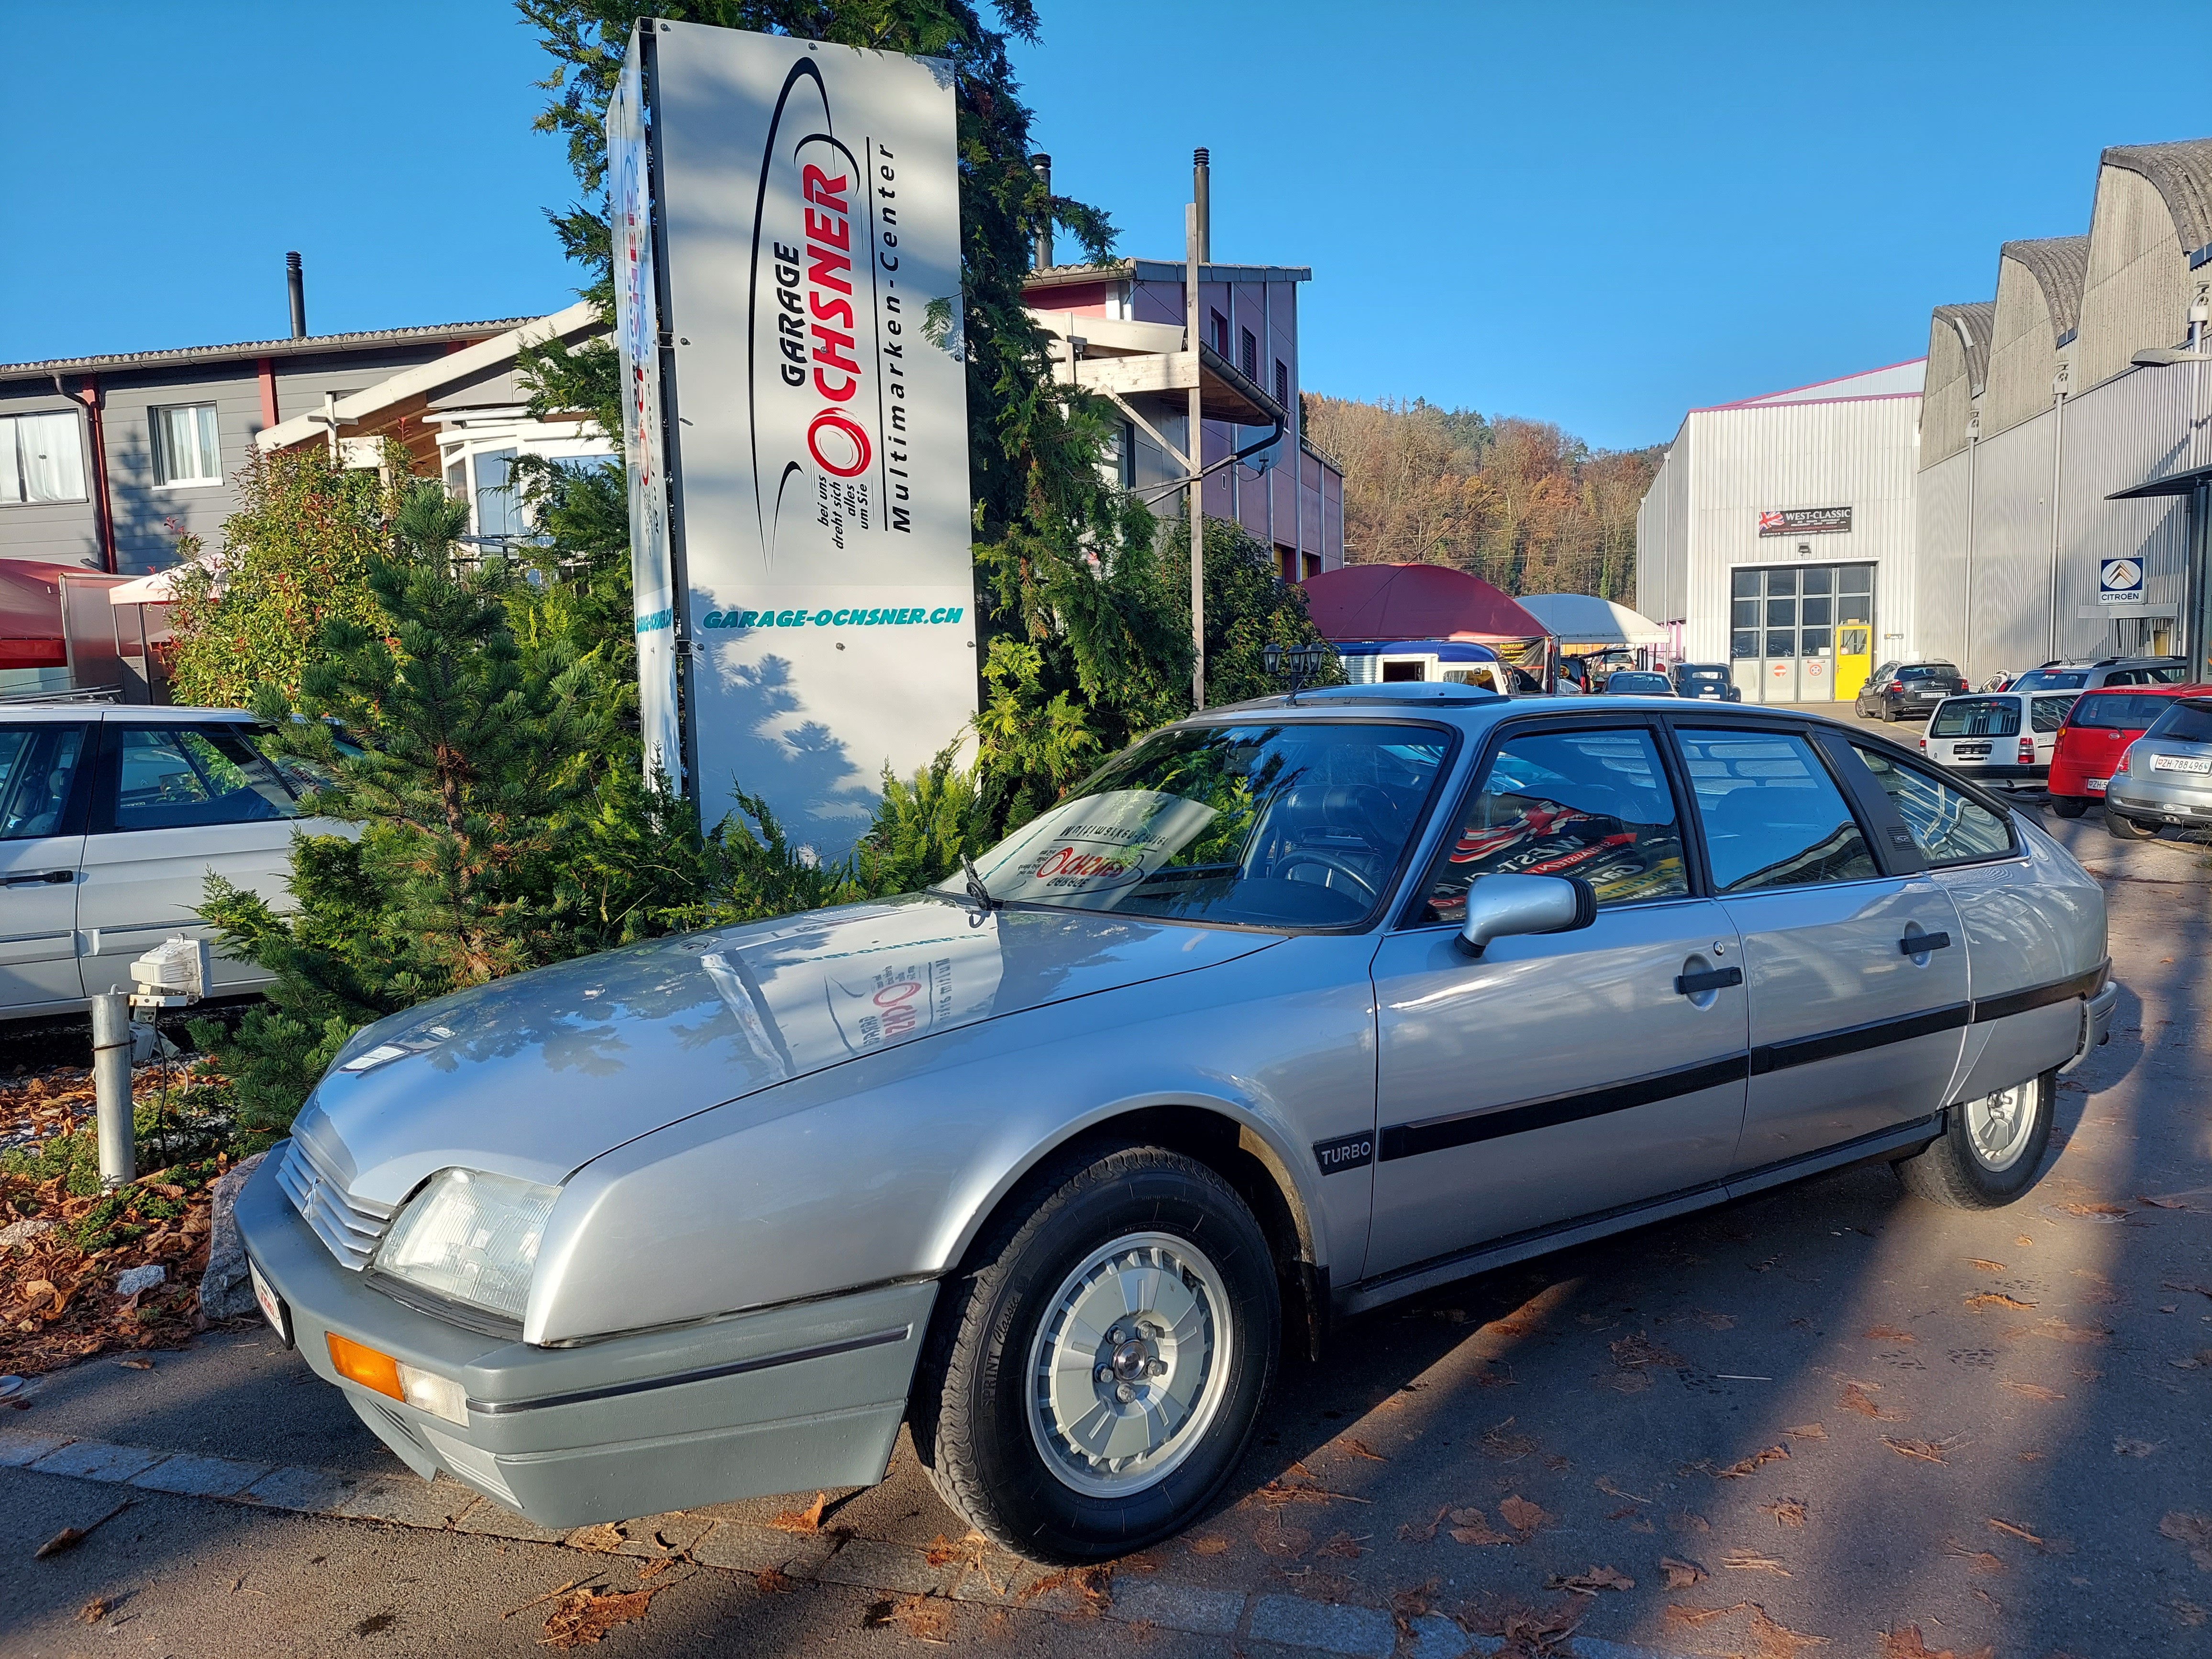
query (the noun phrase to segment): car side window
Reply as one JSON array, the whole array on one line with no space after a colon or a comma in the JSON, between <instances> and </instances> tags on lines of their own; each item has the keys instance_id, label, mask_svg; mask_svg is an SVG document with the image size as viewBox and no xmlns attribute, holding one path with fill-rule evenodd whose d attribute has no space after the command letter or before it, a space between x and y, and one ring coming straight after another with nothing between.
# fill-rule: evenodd
<instances>
[{"instance_id":1,"label":"car side window","mask_svg":"<svg viewBox=\"0 0 2212 1659\"><path fill-rule=\"evenodd\" d=\"M2037 696L2033 698L2033 729L2037 733L2047 733L2057 732L2075 699L2070 696Z\"/></svg>"},{"instance_id":2,"label":"car side window","mask_svg":"<svg viewBox=\"0 0 2212 1659\"><path fill-rule=\"evenodd\" d=\"M241 732L218 726L196 726L171 728L118 727L118 765L113 827L119 831L204 826L295 817L301 812L299 804L276 771Z\"/></svg>"},{"instance_id":3,"label":"car side window","mask_svg":"<svg viewBox=\"0 0 2212 1659\"><path fill-rule=\"evenodd\" d=\"M1707 846L1715 890L1723 894L1869 878L1879 873L1863 835L1840 791L1807 738L1793 732L1683 727L1677 729Z\"/></svg>"},{"instance_id":4,"label":"car side window","mask_svg":"<svg viewBox=\"0 0 2212 1659\"><path fill-rule=\"evenodd\" d=\"M1852 748L1890 797L1930 866L1939 866L2008 855L2015 850L2010 827L2005 819L1929 773L1885 753L1854 744Z\"/></svg>"},{"instance_id":5,"label":"car side window","mask_svg":"<svg viewBox=\"0 0 2212 1659\"><path fill-rule=\"evenodd\" d=\"M2106 686L2136 685L2149 683L2150 676L2148 671L2139 670L2116 670L2107 673L2102 683Z\"/></svg>"},{"instance_id":6,"label":"car side window","mask_svg":"<svg viewBox=\"0 0 2212 1659\"><path fill-rule=\"evenodd\" d=\"M1444 848L1431 874L1420 921L1457 921L1463 916L1468 884L1485 875L1507 873L1581 876L1592 883L1601 906L1686 896L1688 890L1675 804L1651 732L1633 726L1522 734L1508 737L1492 758L1481 785L1470 800L1455 839Z\"/></svg>"},{"instance_id":7,"label":"car side window","mask_svg":"<svg viewBox=\"0 0 2212 1659\"><path fill-rule=\"evenodd\" d=\"M59 833L83 748L85 731L82 726L43 724L0 727L0 840L34 839Z\"/></svg>"}]
</instances>

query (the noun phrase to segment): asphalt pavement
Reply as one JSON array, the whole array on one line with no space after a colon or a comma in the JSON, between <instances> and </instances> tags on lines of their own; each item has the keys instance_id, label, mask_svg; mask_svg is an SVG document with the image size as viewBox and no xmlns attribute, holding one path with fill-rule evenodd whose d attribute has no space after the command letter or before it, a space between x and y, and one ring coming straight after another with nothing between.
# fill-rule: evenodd
<instances>
[{"instance_id":1,"label":"asphalt pavement","mask_svg":"<svg viewBox=\"0 0 2212 1659\"><path fill-rule=\"evenodd\" d=\"M788 1514L812 1496L740 1504L556 1539L453 1487L415 1480L267 1331L220 1331L143 1370L103 1357L37 1382L23 1411L0 1410L0 1654L528 1653L549 1639L548 1614L637 1614L605 1631L606 1653L874 1654L946 1643L980 1651L1088 1654L1103 1638L1150 1655L1494 1652L1500 1635L1578 1629L1559 1652L1738 1654L2184 1655L2212 1647L2212 1113L2202 1086L2209 1043L2207 849L2179 842L2115 842L2094 816L2051 826L2106 882L2121 1000L2112 1042L2067 1079L2040 1182L2009 1208L1967 1216L1908 1199L1885 1169L1849 1172L1478 1278L1341 1326L1321 1364L1291 1363L1230 1495L1183 1537L1090 1578L1048 1574L967 1545L903 1444L884 1484L833 1498L817 1531ZM75 1548L36 1560L40 1544L129 1501ZM548 1597L564 1588L605 1594L586 1609Z\"/></svg>"}]
</instances>

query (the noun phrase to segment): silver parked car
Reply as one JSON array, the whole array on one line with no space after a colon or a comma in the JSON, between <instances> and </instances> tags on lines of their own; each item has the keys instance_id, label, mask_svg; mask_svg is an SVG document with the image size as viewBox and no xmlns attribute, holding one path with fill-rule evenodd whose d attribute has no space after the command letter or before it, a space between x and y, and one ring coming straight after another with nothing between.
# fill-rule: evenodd
<instances>
[{"instance_id":1,"label":"silver parked car","mask_svg":"<svg viewBox=\"0 0 2212 1659\"><path fill-rule=\"evenodd\" d=\"M2104 817L2110 834L2120 840L2148 839L2165 825L2200 825L2212 820L2212 698L2188 697L2172 700L2156 720L2127 748L2106 786Z\"/></svg>"},{"instance_id":2,"label":"silver parked car","mask_svg":"<svg viewBox=\"0 0 2212 1659\"><path fill-rule=\"evenodd\" d=\"M1237 1465L1285 1340L1317 1354L1332 1322L1497 1265L1860 1162L1895 1163L1913 1190L1954 1206L2002 1205L2028 1188L2046 1151L2058 1071L2101 1040L2112 1006L2101 890L2033 821L1899 746L1820 720L1662 699L1515 700L1450 684L1347 686L1207 712L1148 737L955 878L928 892L652 943L499 981L390 1018L352 1039L237 1206L258 1294L273 1322L400 1457L556 1527L881 1478L902 1421L945 1498L988 1536L1036 1559L1079 1562L1141 1548L1202 1513Z\"/></svg>"}]
</instances>

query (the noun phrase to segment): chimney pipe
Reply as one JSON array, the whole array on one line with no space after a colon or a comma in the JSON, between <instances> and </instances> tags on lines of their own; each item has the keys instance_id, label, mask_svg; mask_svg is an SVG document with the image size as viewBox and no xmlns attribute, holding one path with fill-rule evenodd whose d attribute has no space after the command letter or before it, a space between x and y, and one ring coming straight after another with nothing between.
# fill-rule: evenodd
<instances>
[{"instance_id":1,"label":"chimney pipe","mask_svg":"<svg viewBox=\"0 0 2212 1659\"><path fill-rule=\"evenodd\" d=\"M1197 237L1197 256L1201 264L1211 262L1210 240L1210 163L1208 149L1200 146L1194 151L1194 199L1196 208Z\"/></svg>"},{"instance_id":2,"label":"chimney pipe","mask_svg":"<svg viewBox=\"0 0 2212 1659\"><path fill-rule=\"evenodd\" d=\"M1036 233L1034 249L1034 265L1038 270L1048 268L1054 263L1054 229L1049 204L1052 185L1052 159L1048 154L1039 153L1030 158L1031 170L1044 189L1048 200L1045 213Z\"/></svg>"},{"instance_id":3,"label":"chimney pipe","mask_svg":"<svg viewBox=\"0 0 2212 1659\"><path fill-rule=\"evenodd\" d=\"M297 252L287 252L286 268L290 313L291 337L296 339L304 338L307 336L303 274L301 254Z\"/></svg>"}]
</instances>

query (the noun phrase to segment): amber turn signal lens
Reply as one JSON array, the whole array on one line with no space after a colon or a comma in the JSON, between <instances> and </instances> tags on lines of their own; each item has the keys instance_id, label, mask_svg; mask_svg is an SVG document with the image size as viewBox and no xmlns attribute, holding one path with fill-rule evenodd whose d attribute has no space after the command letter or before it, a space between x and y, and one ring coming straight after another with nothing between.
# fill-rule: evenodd
<instances>
[{"instance_id":1,"label":"amber turn signal lens","mask_svg":"<svg viewBox=\"0 0 2212 1659\"><path fill-rule=\"evenodd\" d=\"M391 1357L333 1333L326 1333L327 1347L333 1365L342 1377L394 1400L404 1400L404 1395L398 1376L398 1364Z\"/></svg>"}]
</instances>

